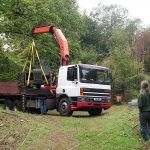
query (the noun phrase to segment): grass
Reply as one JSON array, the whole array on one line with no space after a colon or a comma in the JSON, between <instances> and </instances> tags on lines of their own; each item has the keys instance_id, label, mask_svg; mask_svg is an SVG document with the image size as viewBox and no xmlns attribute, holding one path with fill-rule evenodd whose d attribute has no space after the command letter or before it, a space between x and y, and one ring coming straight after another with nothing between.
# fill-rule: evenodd
<instances>
[{"instance_id":1,"label":"grass","mask_svg":"<svg viewBox=\"0 0 150 150\"><path fill-rule=\"evenodd\" d=\"M44 116L19 112L7 112L0 107L0 140L0 149L12 149L27 150L25 149L34 150L68 150L129 150L136 150L140 149L142 150L146 149L144 143L140 137L139 132L138 110L128 111L127 105L121 105L119 106L114 106L110 109L103 112L101 116L95 117L90 117L87 112L74 112L73 117L61 117L57 112L53 111L49 111L48 115ZM10 140L11 136L14 140Z\"/></svg>"}]
</instances>

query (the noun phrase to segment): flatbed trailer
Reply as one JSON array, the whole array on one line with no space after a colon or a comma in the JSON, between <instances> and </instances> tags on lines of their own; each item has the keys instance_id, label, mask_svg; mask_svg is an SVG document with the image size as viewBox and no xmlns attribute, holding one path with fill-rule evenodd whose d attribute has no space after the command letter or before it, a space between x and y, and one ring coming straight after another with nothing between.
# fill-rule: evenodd
<instances>
[{"instance_id":1,"label":"flatbed trailer","mask_svg":"<svg viewBox=\"0 0 150 150\"><path fill-rule=\"evenodd\" d=\"M0 82L0 99L4 99L5 107L8 109L13 110L24 111L22 112L29 111L40 112L40 99L45 99L46 101L46 106L47 110L53 110L55 109L60 112L64 110L66 106L71 112L76 111L88 111L89 113L91 116L100 114L103 108L104 110L110 108L112 103L103 101L105 102L99 101L101 102L85 101L74 101L74 99L72 98L70 98L70 107L69 105L65 106L63 104L61 108L60 105L62 100L66 100L67 97L59 95L59 98L58 95L56 93L56 86L44 86L40 89L35 88L25 87L21 89L20 88L17 82ZM93 112L90 114L90 110L95 110L97 111ZM62 116L71 116L67 114Z\"/></svg>"},{"instance_id":2,"label":"flatbed trailer","mask_svg":"<svg viewBox=\"0 0 150 150\"><path fill-rule=\"evenodd\" d=\"M9 98L16 97L20 96L19 89L17 83L13 82L0 82L0 98L7 98L5 97Z\"/></svg>"},{"instance_id":3,"label":"flatbed trailer","mask_svg":"<svg viewBox=\"0 0 150 150\"><path fill-rule=\"evenodd\" d=\"M25 111L29 109L33 109L39 111L40 107L40 99L44 99L46 100L46 104L47 110L52 109L50 110L55 109L55 104L54 100L56 95L49 91L44 89L45 88L39 89L26 87L22 89L21 90L16 82L0 82L0 99L4 99L4 102L6 107L11 110L16 109L16 110Z\"/></svg>"}]
</instances>

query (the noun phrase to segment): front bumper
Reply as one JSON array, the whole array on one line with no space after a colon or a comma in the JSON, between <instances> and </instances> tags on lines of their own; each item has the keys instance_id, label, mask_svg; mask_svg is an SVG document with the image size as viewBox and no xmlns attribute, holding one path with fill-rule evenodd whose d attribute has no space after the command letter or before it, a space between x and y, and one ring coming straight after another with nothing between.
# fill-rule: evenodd
<instances>
[{"instance_id":1,"label":"front bumper","mask_svg":"<svg viewBox=\"0 0 150 150\"><path fill-rule=\"evenodd\" d=\"M77 105L76 106L72 104L71 105L71 110L75 111L78 110L84 110L93 109L97 109L101 108L106 109L110 108L112 106L111 102L77 102Z\"/></svg>"}]
</instances>

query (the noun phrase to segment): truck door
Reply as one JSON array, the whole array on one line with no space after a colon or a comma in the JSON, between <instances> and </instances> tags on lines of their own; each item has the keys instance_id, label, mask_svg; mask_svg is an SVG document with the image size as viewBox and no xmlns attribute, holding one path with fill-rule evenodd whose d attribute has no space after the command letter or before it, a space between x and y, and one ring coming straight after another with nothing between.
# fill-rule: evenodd
<instances>
[{"instance_id":1,"label":"truck door","mask_svg":"<svg viewBox=\"0 0 150 150\"><path fill-rule=\"evenodd\" d=\"M79 96L78 80L77 66L70 66L72 67L68 67L67 74L67 81L66 84L67 82L66 89L66 94L69 96Z\"/></svg>"}]
</instances>

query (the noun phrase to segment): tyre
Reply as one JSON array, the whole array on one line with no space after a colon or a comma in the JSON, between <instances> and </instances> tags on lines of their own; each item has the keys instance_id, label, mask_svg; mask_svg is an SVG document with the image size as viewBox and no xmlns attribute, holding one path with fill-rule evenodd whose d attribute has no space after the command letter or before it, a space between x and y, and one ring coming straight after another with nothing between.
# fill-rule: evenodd
<instances>
[{"instance_id":1,"label":"tyre","mask_svg":"<svg viewBox=\"0 0 150 150\"><path fill-rule=\"evenodd\" d=\"M70 107L70 103L68 99L69 98L62 98L59 103L58 106L58 110L61 116L71 116L73 112Z\"/></svg>"},{"instance_id":2,"label":"tyre","mask_svg":"<svg viewBox=\"0 0 150 150\"><path fill-rule=\"evenodd\" d=\"M41 114L41 112L40 108L31 108L31 112L37 114Z\"/></svg>"},{"instance_id":3,"label":"tyre","mask_svg":"<svg viewBox=\"0 0 150 150\"><path fill-rule=\"evenodd\" d=\"M15 100L13 106L14 106L14 110L17 111L21 111L21 101L19 100Z\"/></svg>"},{"instance_id":4,"label":"tyre","mask_svg":"<svg viewBox=\"0 0 150 150\"><path fill-rule=\"evenodd\" d=\"M8 99L6 99L5 102L5 106L6 110L12 110L13 108L13 104L12 100Z\"/></svg>"},{"instance_id":5,"label":"tyre","mask_svg":"<svg viewBox=\"0 0 150 150\"><path fill-rule=\"evenodd\" d=\"M37 114L41 114L41 112L40 108L36 108L35 110Z\"/></svg>"},{"instance_id":6,"label":"tyre","mask_svg":"<svg viewBox=\"0 0 150 150\"><path fill-rule=\"evenodd\" d=\"M102 113L102 109L92 109L94 110L90 110L87 112L91 115L89 116L97 116L101 114Z\"/></svg>"}]
</instances>

